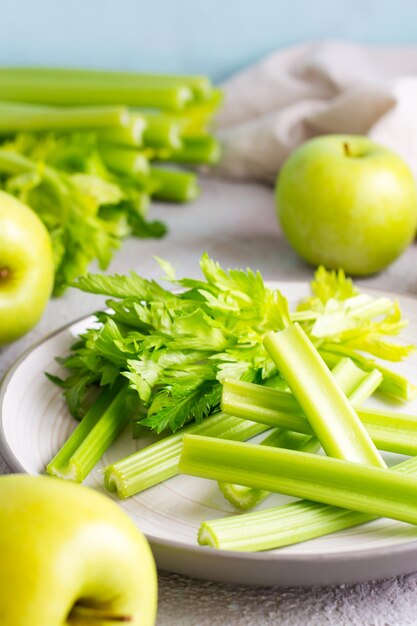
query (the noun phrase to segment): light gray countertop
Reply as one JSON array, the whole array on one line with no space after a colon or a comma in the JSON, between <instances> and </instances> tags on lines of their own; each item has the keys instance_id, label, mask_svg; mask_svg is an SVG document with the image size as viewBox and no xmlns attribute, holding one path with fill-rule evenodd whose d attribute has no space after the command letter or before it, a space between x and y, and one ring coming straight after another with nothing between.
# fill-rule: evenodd
<instances>
[{"instance_id":1,"label":"light gray countertop","mask_svg":"<svg viewBox=\"0 0 417 626\"><path fill-rule=\"evenodd\" d=\"M152 205L150 216L165 221L169 227L169 234L162 240L127 240L113 260L109 271L123 273L133 269L147 277L157 278L162 273L152 256L167 258L178 269L178 276L199 276L198 259L204 250L226 267L249 267L260 270L266 280L311 280L313 270L296 257L280 233L275 215L272 190L255 184L239 184L215 180L204 180L202 197L190 206ZM323 626L327 625L396 626L417 625L417 574L358 585L320 588L253 588L200 581L161 572L158 626L265 626L278 624L284 626ZM100 308L105 300L70 289L62 298L51 301L40 324L23 339L0 351L0 377L30 345L55 329L73 320ZM360 280L358 284L401 293L417 294L417 244L413 244L396 263L379 275ZM5 463L0 457L0 474L8 471Z\"/></svg>"}]
</instances>

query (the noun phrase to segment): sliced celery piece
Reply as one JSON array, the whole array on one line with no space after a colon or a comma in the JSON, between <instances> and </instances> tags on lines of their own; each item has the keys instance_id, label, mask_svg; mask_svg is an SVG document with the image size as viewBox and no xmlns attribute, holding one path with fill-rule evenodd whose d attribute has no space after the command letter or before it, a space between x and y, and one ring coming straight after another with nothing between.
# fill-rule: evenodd
<instances>
[{"instance_id":1,"label":"sliced celery piece","mask_svg":"<svg viewBox=\"0 0 417 626\"><path fill-rule=\"evenodd\" d=\"M137 148L143 146L143 137L146 126L146 122L143 116L129 116L127 124L121 127L117 127L102 129L98 132L98 137L100 142L114 144L122 147Z\"/></svg>"},{"instance_id":2,"label":"sliced celery piece","mask_svg":"<svg viewBox=\"0 0 417 626\"><path fill-rule=\"evenodd\" d=\"M323 359L329 367L333 367L343 356L349 357L362 369L369 371L376 368L381 372L383 379L379 389L380 392L396 399L404 401L411 401L417 397L417 386L412 383L404 376L390 369L373 359L367 358L356 351L337 344L332 344L326 343L324 347L319 347L319 352Z\"/></svg>"},{"instance_id":3,"label":"sliced celery piece","mask_svg":"<svg viewBox=\"0 0 417 626\"><path fill-rule=\"evenodd\" d=\"M148 176L149 172L149 165L147 157L141 152L122 148L103 143L100 147L100 153L107 167L122 174L134 177L139 175Z\"/></svg>"},{"instance_id":4,"label":"sliced celery piece","mask_svg":"<svg viewBox=\"0 0 417 626\"><path fill-rule=\"evenodd\" d=\"M20 103L0 102L0 135L9 135L20 132L59 131L81 130L85 129L94 130L108 128L123 128L128 122L129 117L127 109L123 107L96 106L92 107L73 107L69 108L40 106Z\"/></svg>"},{"instance_id":5,"label":"sliced celery piece","mask_svg":"<svg viewBox=\"0 0 417 626\"><path fill-rule=\"evenodd\" d=\"M308 452L317 452L320 447L319 441L314 437L280 429L276 429L258 444L268 446ZM238 509L245 510L252 508L264 500L271 495L270 491L260 489L232 483L223 482L219 482L219 487L225 498Z\"/></svg>"},{"instance_id":6,"label":"sliced celery piece","mask_svg":"<svg viewBox=\"0 0 417 626\"><path fill-rule=\"evenodd\" d=\"M116 492L120 498L126 498L178 474L178 462L181 451L183 438L186 433L201 433L211 437L221 437L240 441L248 439L265 431L267 426L233 417L227 416L222 413L218 413L207 418L200 424L191 424L180 431L163 439L107 467L104 476L106 489L111 492Z\"/></svg>"},{"instance_id":7,"label":"sliced celery piece","mask_svg":"<svg viewBox=\"0 0 417 626\"><path fill-rule=\"evenodd\" d=\"M293 396L285 392L246 382L226 379L223 384L222 409L226 413L242 418L260 422L270 426L284 428L306 434L313 435L314 431L304 416L301 408ZM355 408L358 416L378 449L386 451L410 455L417 455L417 416L405 414L385 409L362 408ZM361 402L365 401L368 383L366 377L364 381L349 397L351 401L357 399ZM370 389L374 389L374 383L380 380L378 376L373 380L373 372L370 372L371 384Z\"/></svg>"},{"instance_id":8,"label":"sliced celery piece","mask_svg":"<svg viewBox=\"0 0 417 626\"><path fill-rule=\"evenodd\" d=\"M214 164L219 161L221 154L221 149L220 144L217 139L209 135L202 135L204 136L188 137L184 138L182 147L174 150L163 150L156 152L155 156L156 160L191 164Z\"/></svg>"},{"instance_id":9,"label":"sliced celery piece","mask_svg":"<svg viewBox=\"0 0 417 626\"><path fill-rule=\"evenodd\" d=\"M373 393L383 377L377 371L368 373L362 371L349 358L344 358L332 369L332 374L341 390L348 396L350 401L353 396L363 402ZM278 428L261 441L259 445L266 445L308 452L316 452L321 446L316 438L289 431L282 430ZM244 510L254 507L269 496L270 492L234 484L226 483L219 483L219 487L226 499L239 509ZM240 381L226 381L225 385L229 385L233 388L236 382L235 388L247 391L252 389L256 392L259 385L247 384ZM227 396L227 391L223 394ZM301 410L297 402L298 409Z\"/></svg>"},{"instance_id":10,"label":"sliced celery piece","mask_svg":"<svg viewBox=\"0 0 417 626\"><path fill-rule=\"evenodd\" d=\"M159 149L163 148L174 149L180 149L182 146L181 136L183 124L171 116L160 114L151 114L150 113L142 115L146 122L146 128L144 134L144 143L151 148Z\"/></svg>"},{"instance_id":11,"label":"sliced celery piece","mask_svg":"<svg viewBox=\"0 0 417 626\"><path fill-rule=\"evenodd\" d=\"M152 167L150 170L151 179L157 183L158 187L152 194L154 198L161 200L175 202L188 202L197 198L200 192L196 175L190 172L184 172Z\"/></svg>"},{"instance_id":12,"label":"sliced celery piece","mask_svg":"<svg viewBox=\"0 0 417 626\"><path fill-rule=\"evenodd\" d=\"M114 88L119 89L126 87L146 88L159 87L172 88L176 86L184 86L191 90L198 103L208 101L210 103L216 92L208 78L203 75L152 74L146 73L114 71L108 70L60 68L24 67L8 67L0 69L0 80L15 79L18 83L21 79L39 81L42 85L42 80L57 81L58 84L79 84L81 88L86 85L107 85L108 89Z\"/></svg>"},{"instance_id":13,"label":"sliced celery piece","mask_svg":"<svg viewBox=\"0 0 417 626\"><path fill-rule=\"evenodd\" d=\"M203 76L203 82L198 85L195 77L171 77L162 75L158 76L89 70L26 68L0 68L0 91L2 100L32 103L66 105L86 105L109 104L168 109L183 109L188 103L196 102L210 96L211 86Z\"/></svg>"},{"instance_id":14,"label":"sliced celery piece","mask_svg":"<svg viewBox=\"0 0 417 626\"><path fill-rule=\"evenodd\" d=\"M378 516L365 513L308 501L298 501L289 504L251 513L212 520L202 523L198 535L198 540L201 545L207 545L217 548L230 550L251 551L275 549L288 545L309 540L371 521ZM391 468L392 472L398 472L417 477L417 461L413 458Z\"/></svg>"},{"instance_id":15,"label":"sliced celery piece","mask_svg":"<svg viewBox=\"0 0 417 626\"><path fill-rule=\"evenodd\" d=\"M219 549L251 552L269 550L309 540L366 522L375 518L365 513L361 513L304 500L261 511L254 512L206 521L201 524L198 533L198 543Z\"/></svg>"},{"instance_id":16,"label":"sliced celery piece","mask_svg":"<svg viewBox=\"0 0 417 626\"><path fill-rule=\"evenodd\" d=\"M325 363L298 323L296 323L277 333L268 332L264 339L264 344L266 349L297 400L326 453L337 458L382 467L386 465L345 394L338 387Z\"/></svg>"},{"instance_id":17,"label":"sliced celery piece","mask_svg":"<svg viewBox=\"0 0 417 626\"><path fill-rule=\"evenodd\" d=\"M72 433L67 441L47 466L46 470L49 475L60 477L78 482L82 482L94 467L104 453L117 437L130 420L131 416L127 403L129 391L124 381L119 381L112 387L103 392Z\"/></svg>"},{"instance_id":18,"label":"sliced celery piece","mask_svg":"<svg viewBox=\"0 0 417 626\"><path fill-rule=\"evenodd\" d=\"M223 103L224 96L222 90L219 88L213 88L209 97L203 101L188 103L184 109L174 113L174 115L180 119L184 120L186 124L185 128L186 134L190 134L193 136L196 134L201 134L201 129L206 126L213 116Z\"/></svg>"},{"instance_id":19,"label":"sliced celery piece","mask_svg":"<svg viewBox=\"0 0 417 626\"><path fill-rule=\"evenodd\" d=\"M353 510L376 516L383 516L417 525L417 478L386 469L330 457L301 452L195 435L188 434L184 436L179 468L182 473L223 481L228 481ZM417 468L417 459L413 459L415 468Z\"/></svg>"},{"instance_id":20,"label":"sliced celery piece","mask_svg":"<svg viewBox=\"0 0 417 626\"><path fill-rule=\"evenodd\" d=\"M353 389L351 393L348 394L349 400L353 406L358 407L367 399L373 395L375 391L379 389L383 379L381 372L377 368L368 372L364 372L365 376L355 389Z\"/></svg>"},{"instance_id":21,"label":"sliced celery piece","mask_svg":"<svg viewBox=\"0 0 417 626\"><path fill-rule=\"evenodd\" d=\"M360 418L378 449L390 452L413 456L417 455L417 415L412 415L391 411L363 407L357 410Z\"/></svg>"}]
</instances>

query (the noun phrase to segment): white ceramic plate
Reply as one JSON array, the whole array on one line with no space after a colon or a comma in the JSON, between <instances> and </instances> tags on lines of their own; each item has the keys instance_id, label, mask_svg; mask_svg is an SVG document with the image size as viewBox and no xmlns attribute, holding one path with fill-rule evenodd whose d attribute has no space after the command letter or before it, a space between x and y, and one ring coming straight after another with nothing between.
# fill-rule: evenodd
<instances>
[{"instance_id":1,"label":"white ceramic plate","mask_svg":"<svg viewBox=\"0 0 417 626\"><path fill-rule=\"evenodd\" d=\"M196 540L198 526L204 520L233 514L232 507L224 501L214 482L186 476L178 476L125 501L118 502L150 540L158 566L162 569L213 580L261 585L290 585L333 584L358 581L417 571L417 527L384 519L297 545L263 553L241 553L215 550L198 546ZM61 373L54 357L66 354L75 337L92 324L93 318L89 317L68 326L50 336L23 355L3 380L0 396L0 437L1 451L13 470L35 475L43 473L45 466L66 439L76 424L69 414L59 389L46 379L44 372ZM134 451L139 445L126 432L108 452L85 483L104 492L101 470L104 466ZM399 300L405 317L411 322L402 335L403 342L417 343L417 299L400 296ZM272 284L281 288L292 304L308 293L308 285L303 283ZM417 355L395 367L417 383ZM288 501L286 497L275 495L262 504L264 509ZM417 403L397 409L409 412L417 411Z\"/></svg>"}]
</instances>

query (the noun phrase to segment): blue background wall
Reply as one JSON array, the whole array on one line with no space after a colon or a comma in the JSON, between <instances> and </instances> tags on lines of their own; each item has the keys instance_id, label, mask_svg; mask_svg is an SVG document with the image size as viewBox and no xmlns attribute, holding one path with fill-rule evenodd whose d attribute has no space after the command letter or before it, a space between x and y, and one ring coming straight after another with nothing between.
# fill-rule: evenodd
<instances>
[{"instance_id":1,"label":"blue background wall","mask_svg":"<svg viewBox=\"0 0 417 626\"><path fill-rule=\"evenodd\" d=\"M0 63L4 65L16 64L78 66L155 71L208 73L214 80L220 80L246 64L255 60L275 48L305 40L324 38L341 38L372 43L417 43L417 1L411 0L245 0L90 0L0 0L1 14Z\"/></svg>"}]
</instances>

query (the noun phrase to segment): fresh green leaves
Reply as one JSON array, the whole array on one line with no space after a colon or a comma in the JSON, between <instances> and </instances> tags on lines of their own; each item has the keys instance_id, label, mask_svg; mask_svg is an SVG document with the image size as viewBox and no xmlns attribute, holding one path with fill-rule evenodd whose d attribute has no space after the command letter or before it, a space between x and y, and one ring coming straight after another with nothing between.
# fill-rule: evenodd
<instances>
[{"instance_id":1,"label":"fresh green leaves","mask_svg":"<svg viewBox=\"0 0 417 626\"><path fill-rule=\"evenodd\" d=\"M291 325L300 312L303 317L300 323L314 343L330 358L344 348L352 358L360 357L358 350L365 350L371 355L406 356L410 348L385 344L385 336L398 332L404 323L397 306L389 300L360 295L342 273L336 274L320 269L313 284L314 295L303 304L300 311L290 314L285 296L265 284L259 272L224 269L205 253L200 260L203 279L176 279L173 267L166 261L158 259L167 280L180 291L174 294L155 281L146 279L134 273L126 276L109 276L88 274L77 279L73 285L86 292L107 295L107 310L96 313L99 324L85 333L67 358L62 361L70 374L62 383L72 412L79 418L87 404L86 400L91 386L112 384L119 376L123 376L140 401L144 415L141 424L158 432L168 429L174 431L193 420L199 422L219 408L221 384L225 377L272 385L279 372L263 346L263 340L267 332L281 330Z\"/></svg>"},{"instance_id":2,"label":"fresh green leaves","mask_svg":"<svg viewBox=\"0 0 417 626\"><path fill-rule=\"evenodd\" d=\"M291 317L293 321L299 321L312 340L319 349L327 350L339 346L348 349L366 352L383 359L394 361L398 361L408 356L415 347L396 344L385 338L397 335L407 323L402 317L397 303L386 297L372 297L366 294L360 294L358 290L346 276L342 270L328 272L321 266L317 271L311 285L313 295L302 302Z\"/></svg>"},{"instance_id":3,"label":"fresh green leaves","mask_svg":"<svg viewBox=\"0 0 417 626\"><path fill-rule=\"evenodd\" d=\"M87 292L104 294L112 297L106 302L110 310L97 314L102 326L87 331L64 364L72 372L64 383L72 389L71 407L79 413L86 387L77 385L78 378L99 384L112 379L117 371L128 379L130 387L135 390L148 412L143 424L159 432L168 428L174 431L193 419L198 422L218 408L221 394L221 382L227 375L249 380L265 379L276 373L276 369L263 348L262 340L266 330L283 328L290 323L287 303L280 293L266 287L259 273L237 270L226 271L204 254L200 264L206 280L175 280L173 268L166 262L160 262L172 282L183 289L180 294L173 294L154 281L145 279L133 273L128 276L84 275L75 282L75 286Z\"/></svg>"}]
</instances>

